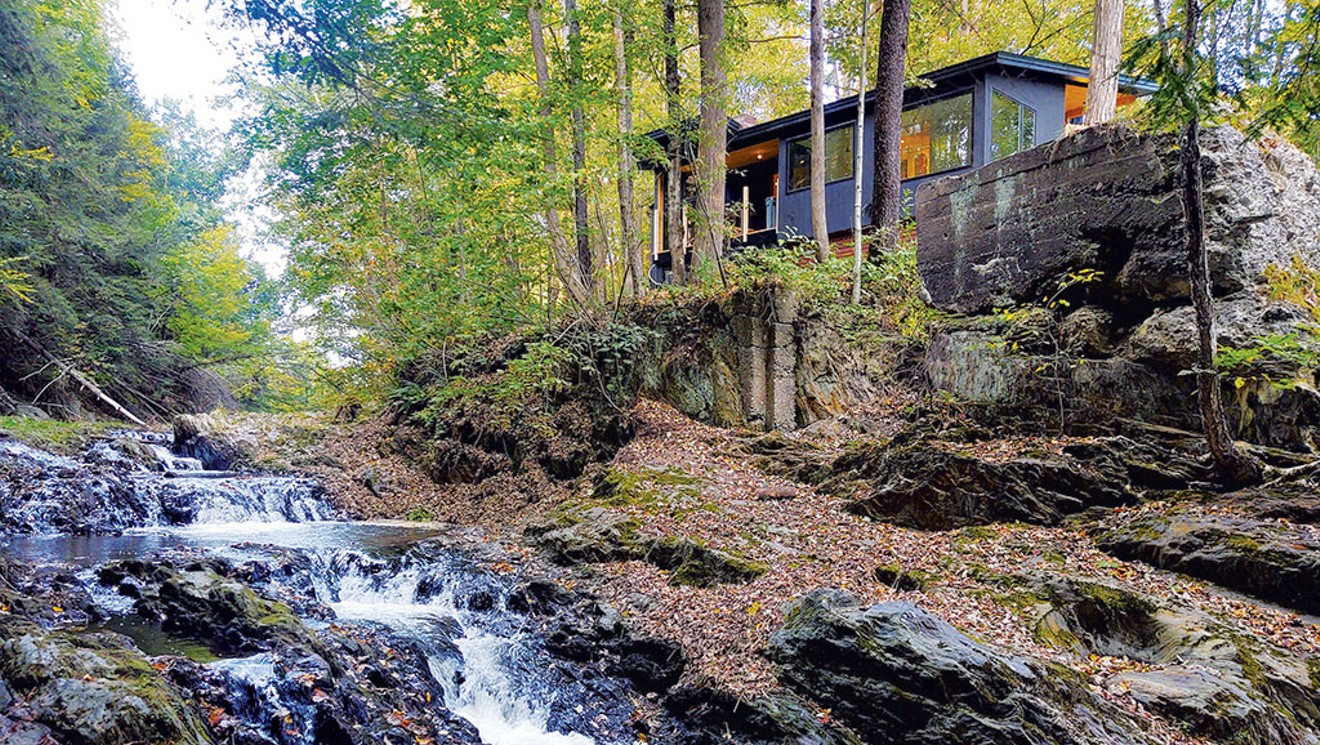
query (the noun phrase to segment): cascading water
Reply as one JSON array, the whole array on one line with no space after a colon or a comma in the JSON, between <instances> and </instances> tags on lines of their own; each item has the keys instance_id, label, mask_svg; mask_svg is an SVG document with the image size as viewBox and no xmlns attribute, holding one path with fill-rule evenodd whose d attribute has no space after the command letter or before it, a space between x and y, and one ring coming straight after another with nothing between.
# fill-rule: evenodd
<instances>
[{"instance_id":1,"label":"cascading water","mask_svg":"<svg viewBox=\"0 0 1320 745\"><path fill-rule=\"evenodd\" d=\"M376 628L421 649L447 709L470 722L488 745L612 745L634 741L627 733L602 736L599 719L627 720L629 702L595 703L581 681L546 663L539 639L524 617L510 609L511 579L483 567L461 550L425 539L435 534L403 526L335 521L317 485L304 479L201 471L197 461L172 455L163 436L121 433L146 448L152 458L125 458L124 449L101 442L78 458L57 456L7 441L0 442L0 507L4 507L0 553L30 561L76 564L105 613L122 616L132 604L96 585L94 569L108 561L149 555L155 550L184 550L256 566L266 566L274 553L296 552L298 569L269 579L270 589L301 601L293 606L330 608L336 623ZM299 742L317 742L310 714L290 702L271 652L207 662L214 674L224 678L253 721L308 720L286 730L306 733ZM307 619L314 626L328 621Z\"/></svg>"}]
</instances>

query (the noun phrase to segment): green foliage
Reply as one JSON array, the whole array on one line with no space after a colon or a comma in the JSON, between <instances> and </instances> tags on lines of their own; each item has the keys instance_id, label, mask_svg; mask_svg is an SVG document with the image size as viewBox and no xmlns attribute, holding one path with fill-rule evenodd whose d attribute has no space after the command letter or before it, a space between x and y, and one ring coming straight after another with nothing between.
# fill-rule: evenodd
<instances>
[{"instance_id":1,"label":"green foliage","mask_svg":"<svg viewBox=\"0 0 1320 745\"><path fill-rule=\"evenodd\" d=\"M106 423L82 422L69 422L20 416L0 416L0 434L10 437L33 446L58 452L73 452L96 436L105 434L113 425Z\"/></svg>"},{"instance_id":2,"label":"green foliage","mask_svg":"<svg viewBox=\"0 0 1320 745\"><path fill-rule=\"evenodd\" d=\"M13 0L0 5L0 66L6 83L0 86L0 298L0 339L9 351L0 361L0 383L16 395L32 397L43 391L58 400L61 385L70 386L23 338L88 374L118 399L147 413L168 413L188 391L183 379L191 368L247 354L267 323L254 301L252 277L214 206L225 172L207 139L188 118L165 109L169 130L150 120L111 44L100 0Z\"/></svg>"},{"instance_id":3,"label":"green foliage","mask_svg":"<svg viewBox=\"0 0 1320 745\"><path fill-rule=\"evenodd\" d=\"M31 302L31 295L34 289L28 282L29 278L27 274L12 267L28 257L12 257L0 260L0 291L0 296L7 295L9 299L24 302Z\"/></svg>"},{"instance_id":4,"label":"green foliage","mask_svg":"<svg viewBox=\"0 0 1320 745\"><path fill-rule=\"evenodd\" d=\"M1300 255L1294 255L1287 266L1272 265L1266 268L1264 275L1266 280L1268 297L1272 300L1286 302L1306 311L1309 315L1313 324L1320 325L1320 268L1309 265Z\"/></svg>"},{"instance_id":5,"label":"green foliage","mask_svg":"<svg viewBox=\"0 0 1320 745\"><path fill-rule=\"evenodd\" d=\"M914 229L901 231L893 251L881 253L877 261L864 263L862 283L864 291L873 297L887 323L906 339L925 342L934 323L942 316L922 299L922 285L917 265L917 247Z\"/></svg>"},{"instance_id":6,"label":"green foliage","mask_svg":"<svg viewBox=\"0 0 1320 745\"><path fill-rule=\"evenodd\" d=\"M1267 296L1272 300L1291 304L1306 312L1311 320L1295 332L1257 336L1245 347L1221 346L1215 358L1216 368L1234 377L1234 386L1240 389L1249 381L1261 381L1279 388L1290 387L1320 368L1320 269L1310 266L1299 256L1294 256L1286 266L1272 265L1265 270Z\"/></svg>"},{"instance_id":7,"label":"green foliage","mask_svg":"<svg viewBox=\"0 0 1320 745\"><path fill-rule=\"evenodd\" d=\"M163 289L172 297L174 308L167 325L174 339L188 358L200 361L215 361L247 353L254 334L250 314L250 301L245 292L254 279L246 261L240 256L230 228L222 225L204 231L195 239L174 248L162 260L162 267L170 283Z\"/></svg>"},{"instance_id":8,"label":"green foliage","mask_svg":"<svg viewBox=\"0 0 1320 745\"><path fill-rule=\"evenodd\" d=\"M818 264L814 257L814 246L804 241L759 249L748 250L728 261L728 275L731 286L746 288L767 285L781 286L795 293L806 303L830 303L838 300L850 282L851 262L837 259ZM705 285L717 284L705 281Z\"/></svg>"}]
</instances>

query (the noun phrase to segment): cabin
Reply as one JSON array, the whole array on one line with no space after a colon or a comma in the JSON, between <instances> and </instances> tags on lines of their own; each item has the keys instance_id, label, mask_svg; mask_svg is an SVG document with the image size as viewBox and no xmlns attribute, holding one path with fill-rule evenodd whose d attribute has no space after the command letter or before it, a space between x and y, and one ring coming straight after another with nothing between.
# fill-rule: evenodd
<instances>
[{"instance_id":1,"label":"cabin","mask_svg":"<svg viewBox=\"0 0 1320 745\"><path fill-rule=\"evenodd\" d=\"M905 90L901 144L901 177L910 215L918 186L924 182L966 172L1060 136L1067 124L1081 122L1087 94L1087 68L998 51L921 76L923 84ZM813 236L810 212L810 111L803 111L762 123L728 122L726 199L732 248L743 249ZM827 222L831 238L850 238L854 206L853 174L857 101L856 94L825 106L825 150ZM653 161L655 200L651 215L652 281L669 282L672 265L665 238L667 164ZM863 138L863 206L869 204L872 195L874 90L867 93ZM1154 91L1154 85L1122 76L1117 100L1120 107ZM661 129L648 135L664 147L669 135ZM684 245L688 245L687 208L683 207ZM686 194L688 168L682 168Z\"/></svg>"}]
</instances>

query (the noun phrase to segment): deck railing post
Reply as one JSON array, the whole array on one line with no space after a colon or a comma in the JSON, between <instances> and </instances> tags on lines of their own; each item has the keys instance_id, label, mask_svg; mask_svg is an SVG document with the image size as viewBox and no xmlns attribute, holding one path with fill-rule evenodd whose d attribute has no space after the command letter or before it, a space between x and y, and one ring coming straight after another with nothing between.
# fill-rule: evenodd
<instances>
[{"instance_id":1,"label":"deck railing post","mask_svg":"<svg viewBox=\"0 0 1320 745\"><path fill-rule=\"evenodd\" d=\"M750 201L749 186L745 185L742 188L741 232L743 240L746 241L749 234L749 215Z\"/></svg>"}]
</instances>

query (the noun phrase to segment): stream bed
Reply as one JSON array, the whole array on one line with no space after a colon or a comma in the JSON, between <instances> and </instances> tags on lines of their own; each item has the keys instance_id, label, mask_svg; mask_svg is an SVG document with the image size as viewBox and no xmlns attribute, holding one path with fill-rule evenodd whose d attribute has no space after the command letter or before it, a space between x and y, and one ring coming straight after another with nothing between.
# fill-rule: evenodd
<instances>
[{"instance_id":1,"label":"stream bed","mask_svg":"<svg viewBox=\"0 0 1320 745\"><path fill-rule=\"evenodd\" d=\"M173 455L166 435L130 432L94 445L76 458L56 455L0 439L0 562L8 575L0 584L19 598L48 598L52 611L29 614L34 626L0 627L13 640L53 644L76 632L116 641L164 672L172 690L203 704L176 724L183 731L245 743L331 743L364 741L506 745L611 745L636 742L636 692L628 682L547 652L545 618L530 612L551 583L528 583L512 554L462 529L417 524L356 522L339 519L317 484L304 478L203 471L198 461ZM64 701L65 712L94 704ZM0 677L0 712L9 693ZM31 719L60 731L37 712ZM6 738L5 718L0 716L0 739ZM8 736L24 731L11 721Z\"/></svg>"}]
</instances>

